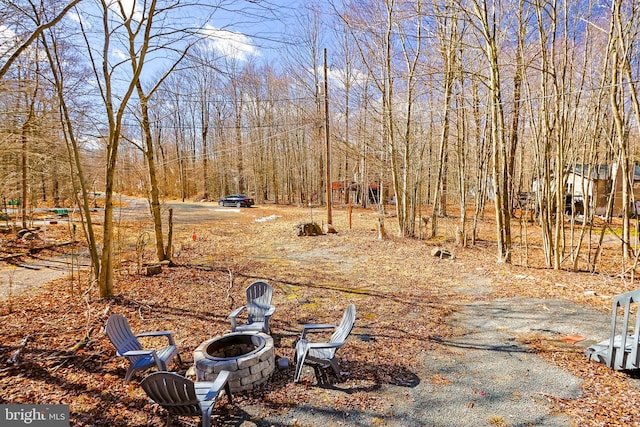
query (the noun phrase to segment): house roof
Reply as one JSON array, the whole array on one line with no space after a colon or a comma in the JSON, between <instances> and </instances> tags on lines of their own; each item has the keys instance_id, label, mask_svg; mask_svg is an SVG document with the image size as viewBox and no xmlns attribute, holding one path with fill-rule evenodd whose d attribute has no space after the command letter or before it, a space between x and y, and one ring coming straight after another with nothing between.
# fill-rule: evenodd
<instances>
[{"instance_id":1,"label":"house roof","mask_svg":"<svg viewBox=\"0 0 640 427\"><path fill-rule=\"evenodd\" d=\"M606 164L602 164L594 166L586 164L574 164L572 172L582 176L586 176L592 179L611 179L611 165ZM640 181L640 165L635 163L634 168L634 181Z\"/></svg>"},{"instance_id":2,"label":"house roof","mask_svg":"<svg viewBox=\"0 0 640 427\"><path fill-rule=\"evenodd\" d=\"M586 176L592 179L607 179L611 177L610 169L610 165L602 164L594 166L587 164L574 164L572 172L582 176Z\"/></svg>"},{"instance_id":3,"label":"house roof","mask_svg":"<svg viewBox=\"0 0 640 427\"><path fill-rule=\"evenodd\" d=\"M570 169L569 171L581 176L586 176L592 179L611 179L611 165L595 165L597 166L578 164L574 164L572 170ZM633 168L633 181L640 181L640 164L635 164Z\"/></svg>"}]
</instances>

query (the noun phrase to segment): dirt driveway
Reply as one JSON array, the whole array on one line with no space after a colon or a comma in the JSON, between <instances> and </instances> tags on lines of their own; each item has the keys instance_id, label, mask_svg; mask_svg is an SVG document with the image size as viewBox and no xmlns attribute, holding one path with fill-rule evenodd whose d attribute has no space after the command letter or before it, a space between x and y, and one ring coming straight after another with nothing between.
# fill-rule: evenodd
<instances>
[{"instance_id":1,"label":"dirt driveway","mask_svg":"<svg viewBox=\"0 0 640 427\"><path fill-rule=\"evenodd\" d=\"M40 258L33 257L22 260L16 264L0 263L0 300L8 298L12 295L16 295L29 289L36 290L42 286L54 280L65 278L72 279L74 272L77 276L77 268L87 269L86 259L80 260L81 265L78 264L79 257L70 254L61 256Z\"/></svg>"},{"instance_id":2,"label":"dirt driveway","mask_svg":"<svg viewBox=\"0 0 640 427\"><path fill-rule=\"evenodd\" d=\"M90 260L86 250L75 251L70 248L58 247L57 253L48 253L41 255L34 253L18 258L8 258L6 262L0 262L0 300L5 299L12 295L16 295L29 289L36 290L42 286L54 280L65 278L73 278L79 268L86 270L90 267ZM174 222L177 229L189 230L203 223L224 222L234 218L242 216L243 210L232 208L223 208L212 202L189 202L169 201L162 206L166 221L168 209L174 209ZM115 212L116 221L128 223L145 224L150 223L148 202L142 198L123 196L117 196L118 206ZM36 233L40 239L47 239L47 227L50 236L54 235L57 226L58 234L64 235L57 243L63 243L70 241L70 236L66 230L70 228L69 222L77 222L77 219L66 217L34 222L32 226L39 229ZM102 210L96 209L95 213L98 224L101 220ZM46 246L48 242L42 240L34 242L34 246L41 245ZM52 220L57 225L48 225ZM27 253L26 249L16 251ZM57 242L51 241L52 246ZM81 224L76 224L79 229Z\"/></svg>"}]
</instances>

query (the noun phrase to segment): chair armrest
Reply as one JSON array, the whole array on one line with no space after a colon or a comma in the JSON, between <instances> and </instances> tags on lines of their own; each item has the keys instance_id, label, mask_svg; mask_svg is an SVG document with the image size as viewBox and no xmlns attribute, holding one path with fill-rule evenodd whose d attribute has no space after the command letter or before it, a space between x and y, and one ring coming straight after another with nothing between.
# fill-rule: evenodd
<instances>
[{"instance_id":1,"label":"chair armrest","mask_svg":"<svg viewBox=\"0 0 640 427\"><path fill-rule=\"evenodd\" d=\"M303 327L303 331L300 339L304 339L308 331L309 332L318 332L316 331L335 329L336 327L335 325L327 324L305 324Z\"/></svg>"},{"instance_id":2,"label":"chair armrest","mask_svg":"<svg viewBox=\"0 0 640 427\"><path fill-rule=\"evenodd\" d=\"M165 362L162 361L155 350L131 350L121 354L121 356L128 357L140 356L144 356L151 355L153 358L157 368L161 371L165 371L167 370Z\"/></svg>"},{"instance_id":3,"label":"chair armrest","mask_svg":"<svg viewBox=\"0 0 640 427\"><path fill-rule=\"evenodd\" d=\"M154 331L152 332L147 332L141 333L136 335L136 337L148 337L163 336L167 337L168 340L170 345L175 345L173 337L171 331Z\"/></svg>"},{"instance_id":4,"label":"chair armrest","mask_svg":"<svg viewBox=\"0 0 640 427\"><path fill-rule=\"evenodd\" d=\"M236 318L240 312L246 308L246 306L240 306L231 312L228 316L231 322L231 328L232 332L236 332Z\"/></svg>"},{"instance_id":5,"label":"chair armrest","mask_svg":"<svg viewBox=\"0 0 640 427\"><path fill-rule=\"evenodd\" d=\"M216 399L222 388L227 384L228 378L230 374L229 371L221 371L216 378L207 394L205 396L204 401L208 401Z\"/></svg>"},{"instance_id":6,"label":"chair armrest","mask_svg":"<svg viewBox=\"0 0 640 427\"><path fill-rule=\"evenodd\" d=\"M275 306L271 305L264 315L264 330L266 333L270 333L270 328L269 323L270 319L274 312L275 312L276 308Z\"/></svg>"},{"instance_id":7,"label":"chair armrest","mask_svg":"<svg viewBox=\"0 0 640 427\"><path fill-rule=\"evenodd\" d=\"M345 342L323 343L315 343L307 342L306 347L309 349L321 349L338 348L345 344Z\"/></svg>"},{"instance_id":8,"label":"chair armrest","mask_svg":"<svg viewBox=\"0 0 640 427\"><path fill-rule=\"evenodd\" d=\"M147 355L151 355L156 351L154 350L131 350L123 353L117 353L121 356L126 357L145 356Z\"/></svg>"},{"instance_id":9,"label":"chair armrest","mask_svg":"<svg viewBox=\"0 0 640 427\"><path fill-rule=\"evenodd\" d=\"M246 308L246 306L240 306L231 312L228 316L230 318L235 318L240 312Z\"/></svg>"}]
</instances>

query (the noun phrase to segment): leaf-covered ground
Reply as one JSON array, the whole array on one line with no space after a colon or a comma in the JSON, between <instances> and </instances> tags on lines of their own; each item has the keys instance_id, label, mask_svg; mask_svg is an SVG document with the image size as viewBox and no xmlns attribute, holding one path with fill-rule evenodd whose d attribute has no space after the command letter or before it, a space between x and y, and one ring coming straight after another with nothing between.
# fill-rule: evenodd
<instances>
[{"instance_id":1,"label":"leaf-covered ground","mask_svg":"<svg viewBox=\"0 0 640 427\"><path fill-rule=\"evenodd\" d=\"M230 331L227 313L244 302L244 288L254 280L266 280L275 287L274 304L278 307L271 324L278 357L293 359L292 348L305 322L336 323L349 303L357 304L357 324L346 346L340 349L341 369L349 373L340 382L329 373L320 387L312 369L305 370L301 382L293 385L293 368L277 369L269 382L254 391L234 396L233 406L221 399L215 420L220 425L262 424L262 420L272 415L284 414L295 405L309 405L335 414L335 425L343 424L344 414L357 410L379 415L369 419L370 424L384 424L385 417L393 411L394 400L403 400L402 387L410 387L417 378L437 384L448 379L429 374L416 358L420 351L438 351L439 342L454 333L444 321L456 308L455 302L472 296L457 293L456 287L475 285L473 276L483 272L476 286L490 286L492 291L474 295L475 299L514 296L563 299L591 305L604 312L610 311L611 296L635 288L617 275L618 265L602 266L609 274L573 273L544 269L535 248L514 253L514 265L496 264L491 221L482 224L487 229L474 247L462 248L454 246L456 219L441 219L442 238L435 240L401 239L394 237L394 218L385 218L389 238L378 240L376 211L355 209L350 223L346 209L334 209L333 222L339 233L312 237L297 237L296 225L310 220L309 208L266 206L244 210L226 220L177 227L175 265L150 278L139 274L134 242L146 231L153 230L148 224L124 224L115 275L115 299L100 300L95 286L89 284L87 272L78 281L59 280L3 300L0 304L0 403L70 404L72 426L135 426L162 425L164 412L150 403L138 384L144 373L138 373L129 385L123 382L127 362L117 356L101 329L111 312L126 315L134 331L172 330L185 363L177 369L184 374L192 362L193 351L201 342ZM546 360L584 379L584 394L576 400L556 400L554 409L568 413L577 426L601 426L617 419L620 425L633 425L640 420L640 401L634 379L595 363L587 363L581 349L570 350L538 337L520 337ZM16 365L6 363L26 337L30 338ZM433 257L430 252L438 246L454 253L452 260ZM312 420L293 419L287 425L313 425ZM141 258L151 261L153 248L147 244ZM314 219L321 222L325 211L315 210ZM65 228L60 228L58 239L64 241ZM4 252L9 252L9 239L3 241ZM183 419L183 425L193 425L194 420ZM603 325L603 336L607 335L608 325ZM27 247L38 243L21 243Z\"/></svg>"}]
</instances>

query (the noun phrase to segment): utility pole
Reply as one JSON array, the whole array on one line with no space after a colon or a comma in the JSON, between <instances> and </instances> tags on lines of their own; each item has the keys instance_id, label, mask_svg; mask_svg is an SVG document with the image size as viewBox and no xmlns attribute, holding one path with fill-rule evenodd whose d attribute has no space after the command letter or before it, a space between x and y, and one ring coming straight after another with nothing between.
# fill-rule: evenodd
<instances>
[{"instance_id":1,"label":"utility pole","mask_svg":"<svg viewBox=\"0 0 640 427\"><path fill-rule=\"evenodd\" d=\"M327 49L324 47L324 86L325 120L325 131L326 153L326 187L327 209L327 222L328 226L332 226L332 192L331 169L331 148L330 141L329 118L328 88L327 55Z\"/></svg>"}]
</instances>

